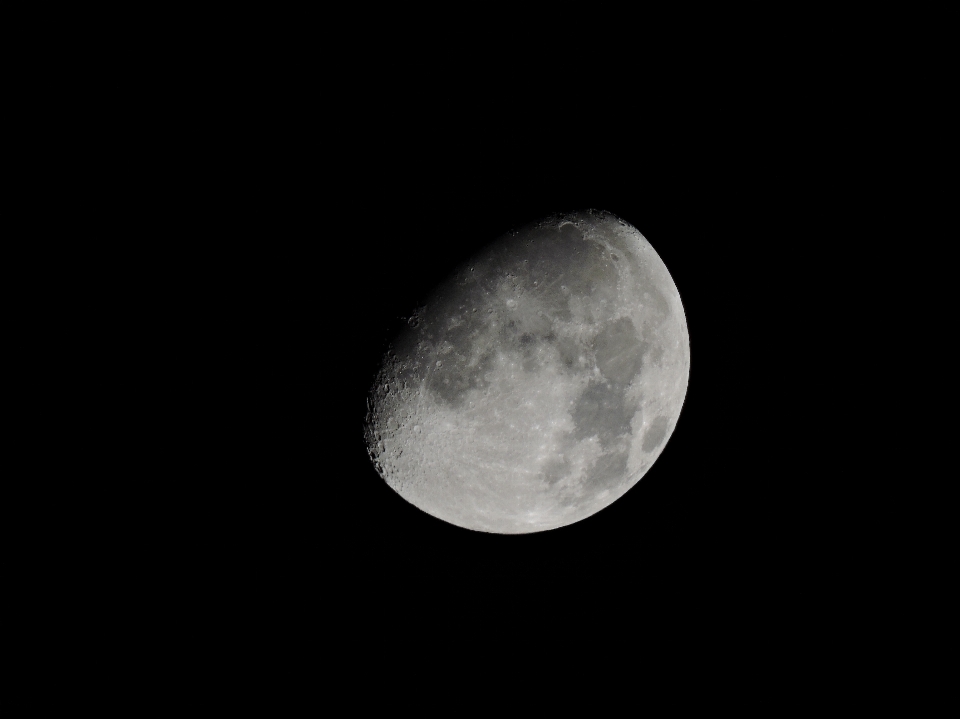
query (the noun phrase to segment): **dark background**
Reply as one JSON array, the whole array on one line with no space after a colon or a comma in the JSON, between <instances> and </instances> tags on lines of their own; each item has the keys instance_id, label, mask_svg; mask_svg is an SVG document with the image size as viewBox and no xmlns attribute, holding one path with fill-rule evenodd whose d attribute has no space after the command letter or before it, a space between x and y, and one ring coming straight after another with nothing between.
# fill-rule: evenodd
<instances>
[{"instance_id":1,"label":"dark background","mask_svg":"<svg viewBox=\"0 0 960 719\"><path fill-rule=\"evenodd\" d=\"M82 154L60 181L94 190L100 202L73 218L72 251L121 281L100 287L106 308L125 317L107 329L118 349L99 362L112 385L122 372L122 404L108 409L129 436L99 435L132 456L119 483L92 497L107 517L75 512L103 538L103 551L81 549L81 568L101 562L118 589L103 606L147 607L137 621L186 640L178 654L193 654L198 641L253 652L263 659L308 656L307 671L331 662L362 679L387 673L423 681L409 658L425 644L442 663L455 645L511 658L537 648L578 644L583 637L631 638L617 653L581 653L549 687L562 696L570 668L626 666L650 634L727 633L721 652L736 646L743 624L775 645L778 630L815 627L817 613L838 615L838 589L870 558L883 562L858 523L863 507L838 505L839 489L857 470L848 433L854 410L844 390L859 374L838 340L859 318L838 298L838 285L855 285L833 271L838 248L873 249L861 220L887 216L877 200L859 203L857 182L884 163L886 137L870 129L888 109L888 74L846 40L863 35L860 19L847 30L824 18L840 63L793 18L757 29L756 17L731 18L742 38L700 14L672 25L571 18L562 33L539 27L477 37L475 47L460 47L468 32L418 29L443 43L424 42L388 20L305 25L301 41L285 26L270 43L259 33L236 33L236 52L203 40L209 61L182 58L180 72L169 72L174 46L157 53L152 75L140 68L106 88L109 103L90 96L61 114L67 124L88 112L94 133L75 123ZM482 535L438 521L403 501L377 476L362 444L366 395L390 332L452 266L511 227L556 211L608 209L639 229L663 259L680 290L691 335L691 382L676 430L648 475L611 507L570 527L524 536ZM80 378L93 397L84 407L101 408L98 383ZM256 634L285 646L281 652L260 652ZM97 237L114 228L121 241L108 249ZM78 494L90 495L90 484L68 476ZM92 575L62 596L81 594ZM882 89L871 106L869 84Z\"/></svg>"}]
</instances>

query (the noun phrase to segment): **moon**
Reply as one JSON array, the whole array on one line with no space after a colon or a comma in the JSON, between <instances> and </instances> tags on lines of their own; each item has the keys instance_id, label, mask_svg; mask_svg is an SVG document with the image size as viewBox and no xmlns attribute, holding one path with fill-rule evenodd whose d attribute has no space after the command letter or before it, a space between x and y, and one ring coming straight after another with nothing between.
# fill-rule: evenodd
<instances>
[{"instance_id":1,"label":"moon","mask_svg":"<svg viewBox=\"0 0 960 719\"><path fill-rule=\"evenodd\" d=\"M490 533L519 534L555 529L585 519L613 503L641 479L659 457L677 424L688 385L690 358L688 329L679 293L663 261L637 229L609 212L589 211L546 217L494 241L439 284L424 306L415 309L383 358L368 399L364 433L368 452L381 478L407 501L434 517L464 528Z\"/></svg>"}]
</instances>

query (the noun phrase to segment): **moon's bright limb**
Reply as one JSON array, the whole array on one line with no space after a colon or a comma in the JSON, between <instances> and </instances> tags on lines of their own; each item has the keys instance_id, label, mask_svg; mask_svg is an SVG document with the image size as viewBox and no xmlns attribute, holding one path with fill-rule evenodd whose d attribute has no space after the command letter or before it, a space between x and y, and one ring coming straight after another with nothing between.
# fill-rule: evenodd
<instances>
[{"instance_id":1,"label":"moon's bright limb","mask_svg":"<svg viewBox=\"0 0 960 719\"><path fill-rule=\"evenodd\" d=\"M418 308L382 363L370 400L365 434L370 455L383 479L406 500L432 515L465 528L496 533L528 533L564 526L594 514L631 488L654 463L675 428L687 387L689 372L689 336L679 293L663 261L637 230L609 213L592 211L548 218L498 240L440 285L425 307Z\"/></svg>"}]
</instances>

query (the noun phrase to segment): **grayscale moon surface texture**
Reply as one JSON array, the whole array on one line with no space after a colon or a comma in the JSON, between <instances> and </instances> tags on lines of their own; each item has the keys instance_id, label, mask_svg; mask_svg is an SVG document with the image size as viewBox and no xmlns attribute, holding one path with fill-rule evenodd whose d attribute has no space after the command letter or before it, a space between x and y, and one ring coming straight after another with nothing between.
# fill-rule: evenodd
<instances>
[{"instance_id":1,"label":"grayscale moon surface texture","mask_svg":"<svg viewBox=\"0 0 960 719\"><path fill-rule=\"evenodd\" d=\"M423 307L417 307L383 359L370 396L364 432L368 451L380 476L406 500L434 517L471 530L509 534L538 532L572 524L610 505L641 479L657 459L675 429L688 384L690 357L688 331L680 296L668 270L649 242L633 227L608 212L589 211L548 217L496 240L438 285Z\"/></svg>"}]
</instances>

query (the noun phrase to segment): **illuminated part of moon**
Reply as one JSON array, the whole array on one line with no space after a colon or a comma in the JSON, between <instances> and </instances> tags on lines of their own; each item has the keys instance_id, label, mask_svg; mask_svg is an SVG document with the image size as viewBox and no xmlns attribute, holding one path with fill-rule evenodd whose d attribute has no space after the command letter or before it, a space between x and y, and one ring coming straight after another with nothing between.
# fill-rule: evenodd
<instances>
[{"instance_id":1,"label":"illuminated part of moon","mask_svg":"<svg viewBox=\"0 0 960 719\"><path fill-rule=\"evenodd\" d=\"M530 533L575 523L611 504L644 476L661 452L675 428L687 388L689 373L689 336L679 293L662 260L638 230L609 213L591 211L547 218L497 240L439 285L424 307L418 308L383 360L368 402L365 436L370 456L383 479L407 501L434 516L464 528L495 533Z\"/></svg>"}]
</instances>

